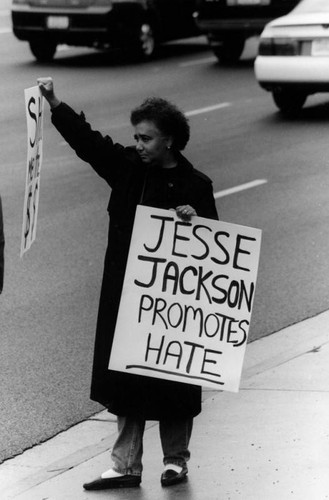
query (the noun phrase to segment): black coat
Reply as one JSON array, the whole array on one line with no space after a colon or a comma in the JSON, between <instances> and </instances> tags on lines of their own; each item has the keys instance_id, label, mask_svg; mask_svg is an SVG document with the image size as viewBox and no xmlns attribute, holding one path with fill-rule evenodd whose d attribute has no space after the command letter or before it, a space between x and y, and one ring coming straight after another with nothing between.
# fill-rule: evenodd
<instances>
[{"instance_id":1,"label":"black coat","mask_svg":"<svg viewBox=\"0 0 329 500\"><path fill-rule=\"evenodd\" d=\"M145 166L140 159L134 147L124 147L119 144L114 144L111 138L91 129L83 114L78 115L66 103L62 103L52 111L52 122L81 159L89 163L100 176L106 180L112 190L108 207L110 218L107 247L98 316L96 333L91 391L91 399L99 402L116 415L139 415L151 420L174 417L193 417L201 411L201 390L199 386L151 378L108 370L109 356L112 344L136 208L138 204L167 209L174 208L179 205L188 204L194 208L199 216L218 219L213 195L212 184L209 178L197 170L180 154L177 168L167 169L159 169Z\"/></svg>"}]
</instances>

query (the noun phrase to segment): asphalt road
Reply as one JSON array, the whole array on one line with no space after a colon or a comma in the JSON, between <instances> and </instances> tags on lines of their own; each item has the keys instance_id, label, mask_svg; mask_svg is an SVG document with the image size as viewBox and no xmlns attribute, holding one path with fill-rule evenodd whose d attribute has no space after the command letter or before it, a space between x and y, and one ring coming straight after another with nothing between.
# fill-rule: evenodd
<instances>
[{"instance_id":1,"label":"asphalt road","mask_svg":"<svg viewBox=\"0 0 329 500\"><path fill-rule=\"evenodd\" d=\"M35 85L39 76L52 76L59 96L79 111L83 109L93 126L126 144L132 142L132 133L128 121L129 111L148 95L160 95L175 102L190 115L192 137L186 153L196 166L213 178L221 220L263 229L262 253L250 335L251 341L327 309L329 296L328 275L329 208L328 129L329 114L328 95L313 96L299 118L288 121L281 118L268 95L256 85L253 73L254 46L250 44L242 61L234 68L219 67L202 38L167 45L155 61L140 65L121 60L118 54L99 53L83 49L60 50L53 64L41 66L34 61L26 44L17 41L6 29L9 25L9 16L0 15L1 170L0 189L3 200L6 238L6 271L4 292L0 300L1 350L0 460L5 459L57 433L101 408L88 400L95 325L107 229L106 207L109 195L107 185L93 173L87 165L78 160L51 125L49 110L45 114L44 148L37 240L27 254L19 259L26 162L26 129L23 89ZM222 196L221 191L258 180L266 181L254 187Z\"/></svg>"}]
</instances>

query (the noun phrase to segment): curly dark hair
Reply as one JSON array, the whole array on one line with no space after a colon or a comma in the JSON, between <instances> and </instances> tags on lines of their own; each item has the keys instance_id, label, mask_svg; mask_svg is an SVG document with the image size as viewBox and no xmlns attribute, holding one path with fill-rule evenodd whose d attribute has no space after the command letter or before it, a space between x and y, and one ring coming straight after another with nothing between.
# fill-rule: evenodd
<instances>
[{"instance_id":1,"label":"curly dark hair","mask_svg":"<svg viewBox=\"0 0 329 500\"><path fill-rule=\"evenodd\" d=\"M190 137L190 127L187 119L183 112L178 109L176 105L162 98L156 97L149 97L139 106L131 112L130 120L132 125L135 126L144 121L152 121L162 133L173 138L173 148L177 150L183 150L188 142Z\"/></svg>"}]
</instances>

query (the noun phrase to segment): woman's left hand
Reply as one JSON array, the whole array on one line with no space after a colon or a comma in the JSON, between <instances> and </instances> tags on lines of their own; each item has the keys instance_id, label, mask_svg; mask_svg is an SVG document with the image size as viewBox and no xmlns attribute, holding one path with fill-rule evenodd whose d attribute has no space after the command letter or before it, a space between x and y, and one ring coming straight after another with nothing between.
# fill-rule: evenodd
<instances>
[{"instance_id":1,"label":"woman's left hand","mask_svg":"<svg viewBox=\"0 0 329 500\"><path fill-rule=\"evenodd\" d=\"M194 208L189 205L184 205L176 207L176 214L182 219L187 221L191 220L192 216L196 216L197 214Z\"/></svg>"}]
</instances>

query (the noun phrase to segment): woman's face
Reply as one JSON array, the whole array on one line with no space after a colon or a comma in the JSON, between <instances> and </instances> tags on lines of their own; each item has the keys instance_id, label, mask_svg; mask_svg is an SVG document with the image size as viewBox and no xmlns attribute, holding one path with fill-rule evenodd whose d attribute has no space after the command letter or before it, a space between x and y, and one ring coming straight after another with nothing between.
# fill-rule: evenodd
<instances>
[{"instance_id":1,"label":"woman's face","mask_svg":"<svg viewBox=\"0 0 329 500\"><path fill-rule=\"evenodd\" d=\"M136 149L140 156L144 164L163 166L168 157L172 140L170 137L165 137L162 133L152 121L142 121L135 126L135 131L134 138L136 141Z\"/></svg>"}]
</instances>

